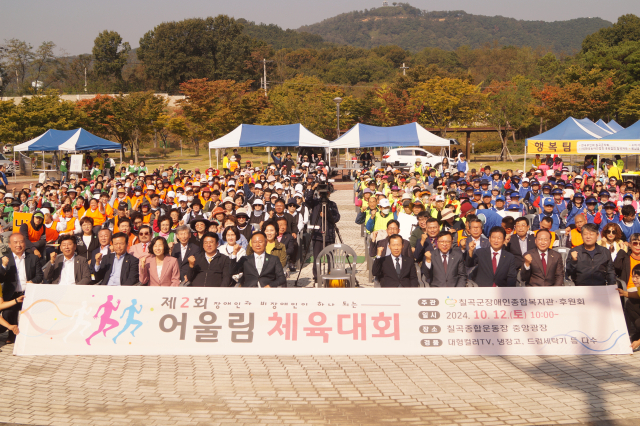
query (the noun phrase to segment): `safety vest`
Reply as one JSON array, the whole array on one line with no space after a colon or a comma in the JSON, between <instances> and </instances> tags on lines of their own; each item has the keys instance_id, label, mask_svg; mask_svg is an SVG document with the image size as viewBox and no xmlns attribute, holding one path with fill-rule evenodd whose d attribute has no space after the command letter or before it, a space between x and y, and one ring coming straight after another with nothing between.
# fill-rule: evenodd
<instances>
[{"instance_id":1,"label":"safety vest","mask_svg":"<svg viewBox=\"0 0 640 426\"><path fill-rule=\"evenodd\" d=\"M572 248L583 244L583 240L581 234L581 232L576 228L571 230L570 235L571 240Z\"/></svg>"},{"instance_id":2,"label":"safety vest","mask_svg":"<svg viewBox=\"0 0 640 426\"><path fill-rule=\"evenodd\" d=\"M116 210L117 210L120 203L121 202L126 203L124 204L127 205L127 211L130 207L129 202L128 203L129 198L127 197L126 197L121 201L117 197L116 200L115 199L113 209Z\"/></svg>"},{"instance_id":3,"label":"safety vest","mask_svg":"<svg viewBox=\"0 0 640 426\"><path fill-rule=\"evenodd\" d=\"M84 216L92 218L94 223L93 222L94 226L98 226L102 225L105 221L106 220L106 216L97 209L93 212L91 208L85 212Z\"/></svg>"},{"instance_id":4,"label":"safety vest","mask_svg":"<svg viewBox=\"0 0 640 426\"><path fill-rule=\"evenodd\" d=\"M46 227L46 224L45 227L46 241L48 242L57 241L59 234L56 228L59 222L57 221L53 221L50 227Z\"/></svg>"},{"instance_id":5,"label":"safety vest","mask_svg":"<svg viewBox=\"0 0 640 426\"><path fill-rule=\"evenodd\" d=\"M45 231L45 226L43 225L39 231L36 231L32 226L31 222L29 221L30 222L26 222L28 229L28 237L30 242L34 243L40 240L42 235Z\"/></svg>"},{"instance_id":6,"label":"safety vest","mask_svg":"<svg viewBox=\"0 0 640 426\"><path fill-rule=\"evenodd\" d=\"M377 231L386 230L387 228L387 224L392 220L394 220L394 216L393 213L389 213L386 217L382 217L380 213L378 211L374 220L375 222L373 232Z\"/></svg>"},{"instance_id":7,"label":"safety vest","mask_svg":"<svg viewBox=\"0 0 640 426\"><path fill-rule=\"evenodd\" d=\"M75 229L75 223L76 219L73 217L67 221L66 228L63 232L67 232L74 231Z\"/></svg>"},{"instance_id":8,"label":"safety vest","mask_svg":"<svg viewBox=\"0 0 640 426\"><path fill-rule=\"evenodd\" d=\"M150 221L152 214L150 213L148 214L143 216L143 223L148 224L150 223Z\"/></svg>"}]
</instances>

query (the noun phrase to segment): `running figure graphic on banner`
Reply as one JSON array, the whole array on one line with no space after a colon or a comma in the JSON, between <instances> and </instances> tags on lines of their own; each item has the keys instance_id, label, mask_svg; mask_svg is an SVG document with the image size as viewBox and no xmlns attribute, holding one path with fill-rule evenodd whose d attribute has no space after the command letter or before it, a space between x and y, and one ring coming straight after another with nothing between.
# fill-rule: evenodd
<instances>
[{"instance_id":1,"label":"running figure graphic on banner","mask_svg":"<svg viewBox=\"0 0 640 426\"><path fill-rule=\"evenodd\" d=\"M118 326L119 322L111 317L112 312L117 311L119 307L120 300L117 301L117 305L115 307L111 302L114 296L109 295L106 302L98 308L98 310L93 318L96 319L99 314L101 309L104 309L104 313L102 315L100 319L100 325L97 331L96 331L86 339L87 344L91 346L90 340L96 335L102 331L105 338L108 331ZM105 328L108 324L109 328Z\"/></svg>"},{"instance_id":2,"label":"running figure graphic on banner","mask_svg":"<svg viewBox=\"0 0 640 426\"><path fill-rule=\"evenodd\" d=\"M135 329L131 330L131 335L135 337L134 333L143 323L140 321L134 319L134 315L141 313L142 309L142 304L139 310L136 310L137 299L132 299L132 305L124 309L123 313L120 318L121 319L128 313L127 319L125 324L121 331L113 338L113 342L116 343L117 338L127 330L130 325L135 325Z\"/></svg>"}]
</instances>

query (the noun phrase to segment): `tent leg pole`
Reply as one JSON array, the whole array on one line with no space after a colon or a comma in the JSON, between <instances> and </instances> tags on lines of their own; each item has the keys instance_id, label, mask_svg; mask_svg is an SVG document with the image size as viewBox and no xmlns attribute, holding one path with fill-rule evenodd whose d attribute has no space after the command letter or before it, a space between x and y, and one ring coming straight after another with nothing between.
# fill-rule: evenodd
<instances>
[{"instance_id":1,"label":"tent leg pole","mask_svg":"<svg viewBox=\"0 0 640 426\"><path fill-rule=\"evenodd\" d=\"M527 151L527 147L525 146L524 152L523 169L525 175L526 177L526 171L527 173L526 166L526 161Z\"/></svg>"},{"instance_id":2,"label":"tent leg pole","mask_svg":"<svg viewBox=\"0 0 640 426\"><path fill-rule=\"evenodd\" d=\"M600 172L600 154L597 155L596 172L596 181L599 176Z\"/></svg>"},{"instance_id":3,"label":"tent leg pole","mask_svg":"<svg viewBox=\"0 0 640 426\"><path fill-rule=\"evenodd\" d=\"M17 169L15 163L15 157L16 159L15 151L13 152L14 170L14 184L18 183L17 182Z\"/></svg>"},{"instance_id":4,"label":"tent leg pole","mask_svg":"<svg viewBox=\"0 0 640 426\"><path fill-rule=\"evenodd\" d=\"M212 167L211 154L211 150L212 149L208 148L208 152L209 158L210 168Z\"/></svg>"}]
</instances>

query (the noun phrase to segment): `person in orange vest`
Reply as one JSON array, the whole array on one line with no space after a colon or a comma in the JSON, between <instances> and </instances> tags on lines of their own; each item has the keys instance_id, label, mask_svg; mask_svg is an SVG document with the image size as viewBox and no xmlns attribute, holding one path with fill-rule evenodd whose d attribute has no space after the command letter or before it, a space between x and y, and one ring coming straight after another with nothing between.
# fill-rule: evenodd
<instances>
[{"instance_id":1,"label":"person in orange vest","mask_svg":"<svg viewBox=\"0 0 640 426\"><path fill-rule=\"evenodd\" d=\"M84 217L89 217L93 219L94 223L93 231L95 235L102 227L107 218L104 205L96 198L92 198L89 205L89 209L84 212Z\"/></svg>"},{"instance_id":2,"label":"person in orange vest","mask_svg":"<svg viewBox=\"0 0 640 426\"><path fill-rule=\"evenodd\" d=\"M583 244L582 232L582 228L588 221L584 213L578 213L574 218L574 222L576 226L574 229L572 229L566 242L566 246L572 248L576 247Z\"/></svg>"},{"instance_id":3,"label":"person in orange vest","mask_svg":"<svg viewBox=\"0 0 640 426\"><path fill-rule=\"evenodd\" d=\"M82 232L80 224L78 219L73 216L73 211L72 207L68 204L62 206L58 213L57 222L58 220L57 230L60 235L64 235L69 234L71 235L78 234Z\"/></svg>"},{"instance_id":4,"label":"person in orange vest","mask_svg":"<svg viewBox=\"0 0 640 426\"><path fill-rule=\"evenodd\" d=\"M20 227L20 232L25 238L26 250L34 254L42 259L42 254L44 253L46 246L46 237L44 223L44 215L41 211L37 211L32 216L30 221L23 223Z\"/></svg>"}]
</instances>

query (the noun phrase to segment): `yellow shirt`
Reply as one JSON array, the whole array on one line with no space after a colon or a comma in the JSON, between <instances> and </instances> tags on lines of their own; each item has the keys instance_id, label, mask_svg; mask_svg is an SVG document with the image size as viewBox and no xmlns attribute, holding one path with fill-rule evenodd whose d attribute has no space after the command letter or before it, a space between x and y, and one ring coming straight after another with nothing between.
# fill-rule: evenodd
<instances>
[{"instance_id":1,"label":"yellow shirt","mask_svg":"<svg viewBox=\"0 0 640 426\"><path fill-rule=\"evenodd\" d=\"M629 272L630 270L629 276L629 280L627 284L627 289L631 288L636 287L634 283L633 282L633 276L632 272L635 266L639 264L640 264L640 261L636 260L631 256L629 256L630 262L630 267Z\"/></svg>"},{"instance_id":2,"label":"yellow shirt","mask_svg":"<svg viewBox=\"0 0 640 426\"><path fill-rule=\"evenodd\" d=\"M272 243L267 243L266 246L266 250L265 250L267 254L271 254L272 251L275 247L275 241Z\"/></svg>"},{"instance_id":3,"label":"yellow shirt","mask_svg":"<svg viewBox=\"0 0 640 426\"><path fill-rule=\"evenodd\" d=\"M622 180L621 174L619 169L614 165L608 170L608 176L609 178L614 177L619 180Z\"/></svg>"}]
</instances>

